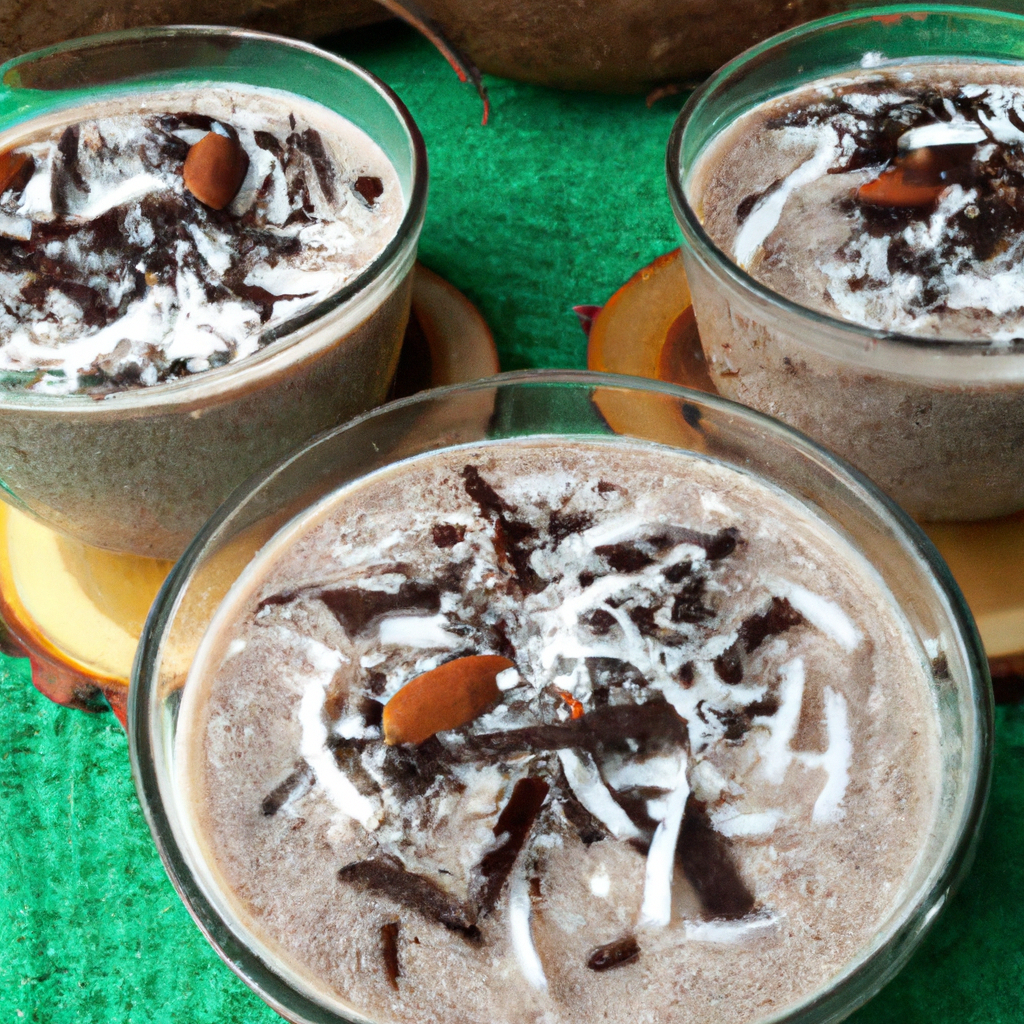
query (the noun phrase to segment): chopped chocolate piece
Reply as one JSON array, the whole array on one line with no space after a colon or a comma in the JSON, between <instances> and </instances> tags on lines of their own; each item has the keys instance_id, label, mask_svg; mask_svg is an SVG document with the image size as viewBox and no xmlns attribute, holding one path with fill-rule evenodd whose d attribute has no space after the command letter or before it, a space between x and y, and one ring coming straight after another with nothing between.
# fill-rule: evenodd
<instances>
[{"instance_id":1,"label":"chopped chocolate piece","mask_svg":"<svg viewBox=\"0 0 1024 1024\"><path fill-rule=\"evenodd\" d=\"M318 596L337 618L350 637L363 633L380 618L392 612L435 614L440 610L440 589L435 585L411 581L401 584L395 593L357 588L341 588L321 591Z\"/></svg>"},{"instance_id":2,"label":"chopped chocolate piece","mask_svg":"<svg viewBox=\"0 0 1024 1024\"><path fill-rule=\"evenodd\" d=\"M360 176L355 181L353 185L354 189L369 206L373 206L378 198L382 195L384 190L383 183L380 178L369 176Z\"/></svg>"},{"instance_id":3,"label":"chopped chocolate piece","mask_svg":"<svg viewBox=\"0 0 1024 1024\"><path fill-rule=\"evenodd\" d=\"M480 508L484 515L499 516L507 512L515 512L504 501L497 492L481 475L479 470L476 466L466 465L462 471L466 493Z\"/></svg>"},{"instance_id":4,"label":"chopped chocolate piece","mask_svg":"<svg viewBox=\"0 0 1024 1024\"><path fill-rule=\"evenodd\" d=\"M334 203L336 199L335 181L336 171L324 148L320 133L311 127L300 133L294 133L288 137L287 143L308 156L312 164L321 188L328 202ZM381 194L384 186L381 185Z\"/></svg>"},{"instance_id":5,"label":"chopped chocolate piece","mask_svg":"<svg viewBox=\"0 0 1024 1024\"><path fill-rule=\"evenodd\" d=\"M624 573L636 573L656 560L649 554L645 552L634 542L624 542L619 544L601 545L594 549L596 554L606 559L614 571Z\"/></svg>"},{"instance_id":6,"label":"chopped chocolate piece","mask_svg":"<svg viewBox=\"0 0 1024 1024\"><path fill-rule=\"evenodd\" d=\"M581 533L593 525L594 516L589 513L565 513L561 511L554 511L549 515L548 530L552 546L556 546L568 536Z\"/></svg>"},{"instance_id":7,"label":"chopped chocolate piece","mask_svg":"<svg viewBox=\"0 0 1024 1024\"><path fill-rule=\"evenodd\" d=\"M381 702L368 698L364 698L361 703L360 710L364 721L367 727L380 727L382 722L384 706Z\"/></svg>"},{"instance_id":8,"label":"chopped chocolate piece","mask_svg":"<svg viewBox=\"0 0 1024 1024\"><path fill-rule=\"evenodd\" d=\"M578 581L580 584L581 588L586 589L592 585L596 578L594 573L585 570L578 574Z\"/></svg>"},{"instance_id":9,"label":"chopped chocolate piece","mask_svg":"<svg viewBox=\"0 0 1024 1024\"><path fill-rule=\"evenodd\" d=\"M466 529L463 525L444 523L433 525L432 532L432 537L436 546L440 548L450 548L461 542L465 536Z\"/></svg>"},{"instance_id":10,"label":"chopped chocolate piece","mask_svg":"<svg viewBox=\"0 0 1024 1024\"><path fill-rule=\"evenodd\" d=\"M398 990L398 978L402 977L398 949L398 939L400 931L400 921L396 921L382 923L380 931L382 957L389 984L394 990Z\"/></svg>"},{"instance_id":11,"label":"chopped chocolate piece","mask_svg":"<svg viewBox=\"0 0 1024 1024\"><path fill-rule=\"evenodd\" d=\"M269 817L275 815L293 794L297 794L311 786L315 777L312 769L303 758L296 763L295 770L281 783L272 790L262 801L261 810L263 815Z\"/></svg>"},{"instance_id":12,"label":"chopped chocolate piece","mask_svg":"<svg viewBox=\"0 0 1024 1024\"><path fill-rule=\"evenodd\" d=\"M785 598L773 597L769 608L764 614L751 616L742 623L739 632L739 639L747 653L752 653L765 639L783 632L804 622L804 618Z\"/></svg>"},{"instance_id":13,"label":"chopped chocolate piece","mask_svg":"<svg viewBox=\"0 0 1024 1024\"><path fill-rule=\"evenodd\" d=\"M643 704L620 704L594 709L580 718L558 723L537 725L503 732L467 736L465 751L473 757L507 757L524 751L578 748L586 750L629 750L628 739L648 746L650 750L659 746L686 746L688 742L685 722L664 699L655 699Z\"/></svg>"},{"instance_id":14,"label":"chopped chocolate piece","mask_svg":"<svg viewBox=\"0 0 1024 1024\"><path fill-rule=\"evenodd\" d=\"M674 564L664 569L663 574L668 582L675 584L682 582L685 578L689 576L692 570L692 561L686 560Z\"/></svg>"},{"instance_id":15,"label":"chopped chocolate piece","mask_svg":"<svg viewBox=\"0 0 1024 1024\"><path fill-rule=\"evenodd\" d=\"M694 665L692 661L688 661L682 665L677 675L677 680L684 688L688 688L693 685L695 677Z\"/></svg>"},{"instance_id":16,"label":"chopped chocolate piece","mask_svg":"<svg viewBox=\"0 0 1024 1024\"><path fill-rule=\"evenodd\" d=\"M587 616L580 619L581 623L587 626L596 634L602 636L607 635L616 624L616 619L610 612L602 608L597 608Z\"/></svg>"},{"instance_id":17,"label":"chopped chocolate piece","mask_svg":"<svg viewBox=\"0 0 1024 1024\"><path fill-rule=\"evenodd\" d=\"M529 776L517 782L493 829L495 837L501 844L484 856L479 866L481 881L476 896L481 915L488 913L494 906L548 794L549 786L547 782L537 777Z\"/></svg>"},{"instance_id":18,"label":"chopped chocolate piece","mask_svg":"<svg viewBox=\"0 0 1024 1024\"><path fill-rule=\"evenodd\" d=\"M390 855L382 855L378 857L352 863L341 868L337 874L340 880L401 904L471 939L476 939L480 934L470 910L438 884L427 877L407 870L397 858Z\"/></svg>"},{"instance_id":19,"label":"chopped chocolate piece","mask_svg":"<svg viewBox=\"0 0 1024 1024\"><path fill-rule=\"evenodd\" d=\"M626 965L638 961L640 954L640 947L634 935L628 935L594 949L588 958L587 965L590 969L599 972Z\"/></svg>"},{"instance_id":20,"label":"chopped chocolate piece","mask_svg":"<svg viewBox=\"0 0 1024 1024\"><path fill-rule=\"evenodd\" d=\"M713 829L704 804L691 795L687 802L682 825L676 848L676 857L684 873L696 891L706 912L713 918L732 920L742 918L753 911L755 904L754 898L739 874L733 859L728 840Z\"/></svg>"},{"instance_id":21,"label":"chopped chocolate piece","mask_svg":"<svg viewBox=\"0 0 1024 1024\"><path fill-rule=\"evenodd\" d=\"M740 641L736 641L724 652L714 660L715 672L724 683L731 685L736 685L742 681L744 672L740 654Z\"/></svg>"},{"instance_id":22,"label":"chopped chocolate piece","mask_svg":"<svg viewBox=\"0 0 1024 1024\"><path fill-rule=\"evenodd\" d=\"M739 531L734 527L729 527L719 531L713 538L702 543L709 561L718 561L730 555L734 552L739 540Z\"/></svg>"}]
</instances>

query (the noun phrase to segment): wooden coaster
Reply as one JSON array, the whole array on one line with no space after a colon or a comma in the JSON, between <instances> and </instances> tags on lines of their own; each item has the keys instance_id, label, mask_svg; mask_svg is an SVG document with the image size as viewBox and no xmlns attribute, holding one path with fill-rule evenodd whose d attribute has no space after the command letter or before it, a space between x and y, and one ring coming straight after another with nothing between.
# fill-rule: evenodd
<instances>
[{"instance_id":1,"label":"wooden coaster","mask_svg":"<svg viewBox=\"0 0 1024 1024\"><path fill-rule=\"evenodd\" d=\"M128 684L135 651L148 609L173 563L97 549L56 533L16 509L0 502L0 648L5 654L29 658L34 686L56 703L86 711L112 710L125 726ZM493 337L483 317L468 299L440 276L417 263L414 273L412 309L391 397L403 397L427 388L470 381L500 372Z\"/></svg>"}]
</instances>

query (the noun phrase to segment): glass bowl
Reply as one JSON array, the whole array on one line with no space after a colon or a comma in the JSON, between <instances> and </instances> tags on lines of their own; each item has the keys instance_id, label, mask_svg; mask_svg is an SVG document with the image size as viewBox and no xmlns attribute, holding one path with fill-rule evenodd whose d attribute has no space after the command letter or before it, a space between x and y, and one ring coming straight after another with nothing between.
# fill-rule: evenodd
<instances>
[{"instance_id":1,"label":"glass bowl","mask_svg":"<svg viewBox=\"0 0 1024 1024\"><path fill-rule=\"evenodd\" d=\"M386 405L314 440L235 492L203 529L170 575L150 614L136 659L128 715L132 767L140 799L169 877L201 930L231 969L271 1006L289 1020L321 1023L365 1019L360 1013L326 1002L271 948L239 924L212 874L197 856L177 782L176 735L183 692L194 657L225 595L272 536L294 536L295 519L328 495L379 470L427 453L490 440L555 439L569 446L589 442L685 452L769 483L867 559L898 608L928 676L938 735L938 803L934 823L889 912L870 941L821 988L769 1020L818 1022L839 1020L875 993L906 961L969 864L987 792L991 759L992 707L986 660L967 608L943 561L917 526L861 475L791 428L730 401L663 383L601 374L547 371L507 374L473 384L435 390Z\"/></svg>"},{"instance_id":2,"label":"glass bowl","mask_svg":"<svg viewBox=\"0 0 1024 1024\"><path fill-rule=\"evenodd\" d=\"M268 331L260 351L241 361L147 388L119 391L99 401L87 395L49 395L5 390L0 393L0 483L4 499L54 529L88 545L162 559L178 557L203 523L237 484L308 438L384 400L396 365L410 306L412 269L427 196L427 161L422 136L405 107L388 87L354 64L302 42L237 29L180 27L133 30L72 41L9 61L0 68L0 148L28 122L72 120L76 107L122 96L199 83L237 83L286 91L342 114L377 143L394 166L404 192L405 212L395 236L367 268L322 302Z\"/></svg>"},{"instance_id":3,"label":"glass bowl","mask_svg":"<svg viewBox=\"0 0 1024 1024\"><path fill-rule=\"evenodd\" d=\"M815 80L865 67L883 69L928 56L1016 65L1024 63L1024 16L960 6L925 4L874 8L813 21L755 46L722 68L689 98L671 133L667 154L668 192L684 239L683 256L703 345L715 385L722 394L785 420L852 462L915 517L927 520L984 519L1024 508L1024 358L1019 345L926 338L867 328L803 307L766 287L739 267L707 235L699 212L704 198L694 187L694 170L702 153L721 131L754 106Z\"/></svg>"}]
</instances>

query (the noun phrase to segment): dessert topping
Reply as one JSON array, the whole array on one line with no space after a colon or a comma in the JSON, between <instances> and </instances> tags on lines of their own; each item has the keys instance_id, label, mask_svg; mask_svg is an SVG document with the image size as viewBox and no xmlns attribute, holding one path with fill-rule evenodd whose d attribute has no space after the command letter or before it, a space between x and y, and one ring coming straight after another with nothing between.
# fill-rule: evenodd
<instances>
[{"instance_id":1,"label":"dessert topping","mask_svg":"<svg viewBox=\"0 0 1024 1024\"><path fill-rule=\"evenodd\" d=\"M395 694L384 707L383 722L385 742L390 745L421 743L436 733L458 728L474 720L501 696L496 680L498 674L515 666L509 659L498 656L464 656L446 663L413 679Z\"/></svg>"},{"instance_id":2,"label":"dessert topping","mask_svg":"<svg viewBox=\"0 0 1024 1024\"><path fill-rule=\"evenodd\" d=\"M222 210L234 200L245 178L249 165L249 158L236 136L230 137L213 129L191 147L183 165L183 179L185 186L200 202L214 210Z\"/></svg>"}]
</instances>

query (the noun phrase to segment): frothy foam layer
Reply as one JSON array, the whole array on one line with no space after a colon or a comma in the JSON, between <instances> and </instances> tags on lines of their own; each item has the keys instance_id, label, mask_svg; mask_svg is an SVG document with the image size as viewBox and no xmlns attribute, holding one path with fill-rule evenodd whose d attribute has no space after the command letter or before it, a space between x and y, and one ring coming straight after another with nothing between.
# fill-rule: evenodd
<instances>
[{"instance_id":1,"label":"frothy foam layer","mask_svg":"<svg viewBox=\"0 0 1024 1024\"><path fill-rule=\"evenodd\" d=\"M689 197L715 243L755 278L799 304L867 327L925 336L988 340L1005 344L1024 337L1024 160L1024 71L1006 66L918 62L818 81L775 98L748 112L718 136L701 156L691 178Z\"/></svg>"},{"instance_id":2,"label":"frothy foam layer","mask_svg":"<svg viewBox=\"0 0 1024 1024\"><path fill-rule=\"evenodd\" d=\"M794 503L736 471L656 447L576 441L572 444L505 442L422 457L344 491L266 550L223 606L190 675L179 724L180 779L197 847L236 915L319 998L383 1020L590 1021L598 1017L662 1020L672 1007L699 1006L706 1021L753 1021L809 996L867 948L894 908L935 813L936 731L927 670L876 576L848 546ZM485 654L496 664L482 709L414 744L387 742L390 710L430 673Z\"/></svg>"},{"instance_id":3,"label":"frothy foam layer","mask_svg":"<svg viewBox=\"0 0 1024 1024\"><path fill-rule=\"evenodd\" d=\"M308 100L275 90L207 85L154 93L85 108L56 125L25 125L7 134L0 149L30 159L0 197L0 372L7 371L5 384L48 394L93 393L157 384L242 359L258 350L267 331L317 304L351 280L381 252L396 231L405 205L395 171L376 143L344 118ZM220 212L203 205L184 185L182 172L187 153L211 131L237 139L248 160L248 168L234 201Z\"/></svg>"}]
</instances>

